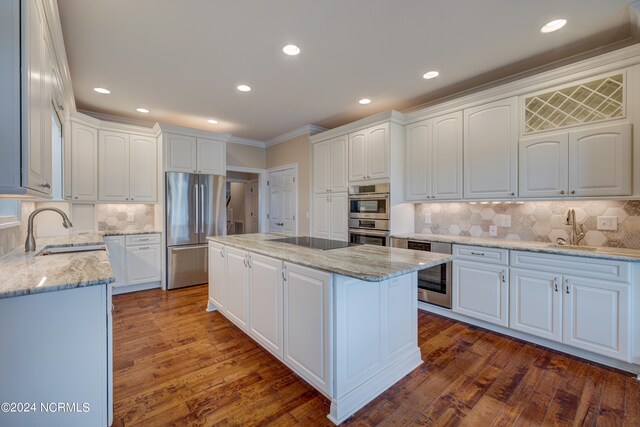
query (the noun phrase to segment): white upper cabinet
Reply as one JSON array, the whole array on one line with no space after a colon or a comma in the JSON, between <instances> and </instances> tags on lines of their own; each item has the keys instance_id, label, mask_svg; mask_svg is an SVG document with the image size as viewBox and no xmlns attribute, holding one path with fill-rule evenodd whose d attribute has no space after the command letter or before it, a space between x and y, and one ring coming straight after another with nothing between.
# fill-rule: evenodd
<instances>
[{"instance_id":1,"label":"white upper cabinet","mask_svg":"<svg viewBox=\"0 0 640 427\"><path fill-rule=\"evenodd\" d=\"M152 202L157 200L157 183L156 138L132 135L126 133L107 131L99 131L99 151L98 155L99 163L99 200L110 201L127 201Z\"/></svg>"},{"instance_id":2,"label":"white upper cabinet","mask_svg":"<svg viewBox=\"0 0 640 427\"><path fill-rule=\"evenodd\" d=\"M200 138L197 138L197 172L203 174L226 175L226 147L225 142Z\"/></svg>"},{"instance_id":3,"label":"white upper cabinet","mask_svg":"<svg viewBox=\"0 0 640 427\"><path fill-rule=\"evenodd\" d=\"M348 197L346 193L342 192L341 193L323 194L314 194L313 200L312 236L315 237L346 241L348 240Z\"/></svg>"},{"instance_id":4,"label":"white upper cabinet","mask_svg":"<svg viewBox=\"0 0 640 427\"><path fill-rule=\"evenodd\" d=\"M340 192L346 192L348 188L348 137L345 135L329 140L316 143L312 145L313 193Z\"/></svg>"},{"instance_id":5,"label":"white upper cabinet","mask_svg":"<svg viewBox=\"0 0 640 427\"><path fill-rule=\"evenodd\" d=\"M569 140L567 132L547 134L521 139L519 145L519 197L558 197L568 194L568 166Z\"/></svg>"},{"instance_id":6,"label":"white upper cabinet","mask_svg":"<svg viewBox=\"0 0 640 427\"><path fill-rule=\"evenodd\" d=\"M462 112L457 112L440 117L419 122L407 126L405 137L405 175L405 199L411 201L432 199L447 200L462 199Z\"/></svg>"},{"instance_id":7,"label":"white upper cabinet","mask_svg":"<svg viewBox=\"0 0 640 427\"><path fill-rule=\"evenodd\" d=\"M173 134L167 133L165 137L166 170L168 171L222 175L226 175L226 145L224 141Z\"/></svg>"},{"instance_id":8,"label":"white upper cabinet","mask_svg":"<svg viewBox=\"0 0 640 427\"><path fill-rule=\"evenodd\" d=\"M96 129L88 126L73 122L72 127L72 197L73 201L96 201L98 197L98 166L97 162L98 156L98 133Z\"/></svg>"},{"instance_id":9,"label":"white upper cabinet","mask_svg":"<svg viewBox=\"0 0 640 427\"><path fill-rule=\"evenodd\" d=\"M389 122L355 132L349 134L349 181L358 181L378 179L389 179L389 173L390 139L389 130Z\"/></svg>"},{"instance_id":10,"label":"white upper cabinet","mask_svg":"<svg viewBox=\"0 0 640 427\"><path fill-rule=\"evenodd\" d=\"M129 135L123 133L104 131L100 131L98 144L99 196L99 200L112 201L128 200L129 196Z\"/></svg>"},{"instance_id":11,"label":"white upper cabinet","mask_svg":"<svg viewBox=\"0 0 640 427\"><path fill-rule=\"evenodd\" d=\"M631 124L623 124L603 125L569 133L569 189L570 195L581 196L622 196L631 194L632 170L632 151Z\"/></svg>"},{"instance_id":12,"label":"white upper cabinet","mask_svg":"<svg viewBox=\"0 0 640 427\"><path fill-rule=\"evenodd\" d=\"M512 198L517 194L518 139L516 109L517 105L517 96L464 110L464 198L473 199Z\"/></svg>"}]
</instances>

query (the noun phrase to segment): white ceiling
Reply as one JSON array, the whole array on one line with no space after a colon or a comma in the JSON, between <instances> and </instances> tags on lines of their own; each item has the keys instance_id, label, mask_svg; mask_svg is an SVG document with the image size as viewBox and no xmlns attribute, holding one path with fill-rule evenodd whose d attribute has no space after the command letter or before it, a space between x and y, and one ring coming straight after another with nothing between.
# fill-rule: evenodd
<instances>
[{"instance_id":1,"label":"white ceiling","mask_svg":"<svg viewBox=\"0 0 640 427\"><path fill-rule=\"evenodd\" d=\"M79 109L225 132L244 138L267 140L307 124L332 127L388 109L406 109L437 97L592 48L618 42L629 37L630 29L627 7L629 0L217 0L58 0L66 48L77 105ZM556 33L542 34L539 30L543 24L560 16L568 20L567 26ZM298 57L285 56L280 49L289 42L303 49ZM432 80L423 80L422 73L435 68L442 76ZM235 86L247 82L254 91L240 94ZM96 86L111 89L112 95L100 95L91 90ZM365 107L356 102L366 96L374 101ZM134 110L141 105L152 111L146 116ZM208 125L208 118L218 119L219 125Z\"/></svg>"}]
</instances>

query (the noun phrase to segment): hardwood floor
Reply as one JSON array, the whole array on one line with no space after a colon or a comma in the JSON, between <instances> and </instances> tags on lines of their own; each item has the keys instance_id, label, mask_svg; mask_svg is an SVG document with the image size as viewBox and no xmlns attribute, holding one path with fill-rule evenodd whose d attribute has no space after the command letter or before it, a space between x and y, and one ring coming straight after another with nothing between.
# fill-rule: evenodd
<instances>
[{"instance_id":1,"label":"hardwood floor","mask_svg":"<svg viewBox=\"0 0 640 427\"><path fill-rule=\"evenodd\" d=\"M308 385L219 314L205 312L207 293L206 285L167 292L155 290L114 296L114 426L143 426L278 425L332 426L326 417L329 410L329 401ZM349 426L458 425L473 426L528 426L533 425L640 426L640 382L631 375L548 350L442 317L419 312L419 341L425 363L342 424Z\"/></svg>"}]
</instances>

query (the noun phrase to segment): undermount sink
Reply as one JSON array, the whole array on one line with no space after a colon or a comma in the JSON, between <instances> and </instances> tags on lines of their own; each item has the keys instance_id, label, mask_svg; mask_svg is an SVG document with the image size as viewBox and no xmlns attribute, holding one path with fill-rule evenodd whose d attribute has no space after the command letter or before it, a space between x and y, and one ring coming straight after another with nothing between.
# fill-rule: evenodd
<instances>
[{"instance_id":1,"label":"undermount sink","mask_svg":"<svg viewBox=\"0 0 640 427\"><path fill-rule=\"evenodd\" d=\"M84 246L70 246L56 247L46 248L35 256L45 256L61 254L78 253L84 252L101 251L106 251L106 247L103 245L88 245Z\"/></svg>"},{"instance_id":2,"label":"undermount sink","mask_svg":"<svg viewBox=\"0 0 640 427\"><path fill-rule=\"evenodd\" d=\"M551 248L566 249L578 250L587 251L595 251L599 248L595 247L585 246L571 245L552 244L547 246Z\"/></svg>"}]
</instances>

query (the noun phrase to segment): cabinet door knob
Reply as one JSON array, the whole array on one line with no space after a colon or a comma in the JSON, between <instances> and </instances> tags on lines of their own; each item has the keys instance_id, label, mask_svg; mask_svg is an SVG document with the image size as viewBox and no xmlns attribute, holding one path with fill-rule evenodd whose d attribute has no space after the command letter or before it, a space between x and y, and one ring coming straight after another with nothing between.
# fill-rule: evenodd
<instances>
[{"instance_id":1,"label":"cabinet door knob","mask_svg":"<svg viewBox=\"0 0 640 427\"><path fill-rule=\"evenodd\" d=\"M558 279L556 276L553 281L553 284L555 292L558 292L559 291L558 286Z\"/></svg>"},{"instance_id":2,"label":"cabinet door knob","mask_svg":"<svg viewBox=\"0 0 640 427\"><path fill-rule=\"evenodd\" d=\"M565 192L566 191L562 190L561 189L560 194L565 194Z\"/></svg>"},{"instance_id":3,"label":"cabinet door knob","mask_svg":"<svg viewBox=\"0 0 640 427\"><path fill-rule=\"evenodd\" d=\"M44 183L46 184L41 184L41 187L49 189L51 188L51 185L48 183Z\"/></svg>"},{"instance_id":4,"label":"cabinet door knob","mask_svg":"<svg viewBox=\"0 0 640 427\"><path fill-rule=\"evenodd\" d=\"M574 189L573 191L572 189L571 194L575 194L576 193Z\"/></svg>"},{"instance_id":5,"label":"cabinet door knob","mask_svg":"<svg viewBox=\"0 0 640 427\"><path fill-rule=\"evenodd\" d=\"M78 196L75 196L74 199L78 199Z\"/></svg>"},{"instance_id":6,"label":"cabinet door knob","mask_svg":"<svg viewBox=\"0 0 640 427\"><path fill-rule=\"evenodd\" d=\"M515 196L515 193L513 192L512 191L511 196Z\"/></svg>"}]
</instances>

